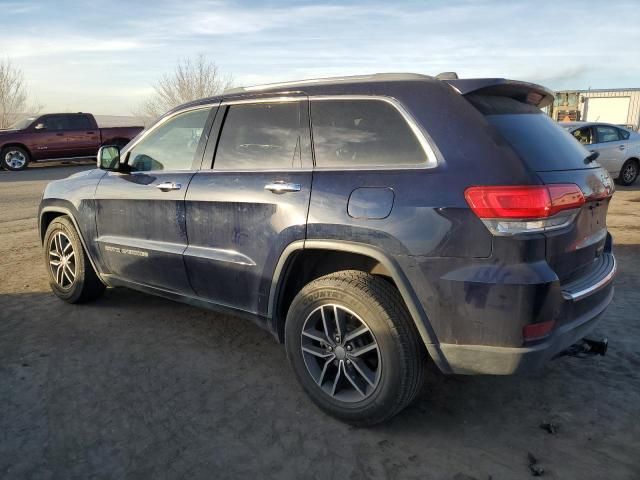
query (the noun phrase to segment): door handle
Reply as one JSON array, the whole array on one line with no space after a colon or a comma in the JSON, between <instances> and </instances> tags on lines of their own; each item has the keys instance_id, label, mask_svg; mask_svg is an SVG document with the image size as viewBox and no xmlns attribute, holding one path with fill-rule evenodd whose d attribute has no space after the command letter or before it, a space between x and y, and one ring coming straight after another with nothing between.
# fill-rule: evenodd
<instances>
[{"instance_id":1,"label":"door handle","mask_svg":"<svg viewBox=\"0 0 640 480\"><path fill-rule=\"evenodd\" d=\"M264 189L273 192L271 193L279 194L291 192L297 192L301 190L301 185L294 183L288 183L281 181L270 183L264 186Z\"/></svg>"},{"instance_id":2,"label":"door handle","mask_svg":"<svg viewBox=\"0 0 640 480\"><path fill-rule=\"evenodd\" d=\"M62 133L56 133L56 136L64 136L64 134Z\"/></svg>"},{"instance_id":3,"label":"door handle","mask_svg":"<svg viewBox=\"0 0 640 480\"><path fill-rule=\"evenodd\" d=\"M181 188L181 184L172 182L164 182L157 185L156 186L156 187L164 192L175 190L180 190Z\"/></svg>"},{"instance_id":4,"label":"door handle","mask_svg":"<svg viewBox=\"0 0 640 480\"><path fill-rule=\"evenodd\" d=\"M625 150L625 145L619 145L619 150Z\"/></svg>"},{"instance_id":5,"label":"door handle","mask_svg":"<svg viewBox=\"0 0 640 480\"><path fill-rule=\"evenodd\" d=\"M86 132L86 134L92 135L96 133L93 131L88 131L90 132Z\"/></svg>"}]
</instances>

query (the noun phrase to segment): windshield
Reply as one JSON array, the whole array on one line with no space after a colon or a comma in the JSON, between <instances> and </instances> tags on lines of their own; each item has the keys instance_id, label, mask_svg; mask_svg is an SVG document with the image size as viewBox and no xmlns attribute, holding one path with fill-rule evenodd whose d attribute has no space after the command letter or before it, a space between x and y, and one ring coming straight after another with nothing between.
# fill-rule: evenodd
<instances>
[{"instance_id":1,"label":"windshield","mask_svg":"<svg viewBox=\"0 0 640 480\"><path fill-rule=\"evenodd\" d=\"M534 171L547 171L581 169L598 167L594 162L587 166L584 159L590 154L572 135L537 108L509 98L493 96L470 95L466 98L479 110L484 114L487 120L511 146L524 162Z\"/></svg>"},{"instance_id":2,"label":"windshield","mask_svg":"<svg viewBox=\"0 0 640 480\"><path fill-rule=\"evenodd\" d=\"M28 117L23 119L16 122L10 126L9 125L8 129L12 129L21 130L26 128L37 118L35 117Z\"/></svg>"}]
</instances>

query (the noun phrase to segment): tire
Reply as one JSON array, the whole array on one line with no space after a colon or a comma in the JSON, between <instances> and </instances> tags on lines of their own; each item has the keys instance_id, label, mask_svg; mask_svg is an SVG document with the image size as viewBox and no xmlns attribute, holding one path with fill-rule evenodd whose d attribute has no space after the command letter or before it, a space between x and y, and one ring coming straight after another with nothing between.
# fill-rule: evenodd
<instances>
[{"instance_id":1,"label":"tire","mask_svg":"<svg viewBox=\"0 0 640 480\"><path fill-rule=\"evenodd\" d=\"M620 185L626 186L630 186L635 182L638 177L640 171L640 167L639 163L637 159L628 159L623 165L620 171L619 176L617 180Z\"/></svg>"},{"instance_id":2,"label":"tire","mask_svg":"<svg viewBox=\"0 0 640 480\"><path fill-rule=\"evenodd\" d=\"M72 222L67 216L61 216L54 219L49 225L46 231L43 244L46 269L48 273L50 285L53 293L61 299L69 303L82 303L96 299L103 293L105 286L100 280L93 268Z\"/></svg>"},{"instance_id":3,"label":"tire","mask_svg":"<svg viewBox=\"0 0 640 480\"><path fill-rule=\"evenodd\" d=\"M18 171L26 169L31 159L29 152L25 148L14 146L2 148L0 155L0 163L4 169L12 171Z\"/></svg>"},{"instance_id":4,"label":"tire","mask_svg":"<svg viewBox=\"0 0 640 480\"><path fill-rule=\"evenodd\" d=\"M412 402L424 382L426 355L422 341L396 288L384 279L359 271L348 270L326 275L307 284L295 297L288 311L285 327L285 343L287 356L299 381L310 397L322 410L343 421L359 426L370 426L390 419ZM342 324L340 331L335 327L336 310ZM336 340L335 333L343 336Z\"/></svg>"}]
</instances>

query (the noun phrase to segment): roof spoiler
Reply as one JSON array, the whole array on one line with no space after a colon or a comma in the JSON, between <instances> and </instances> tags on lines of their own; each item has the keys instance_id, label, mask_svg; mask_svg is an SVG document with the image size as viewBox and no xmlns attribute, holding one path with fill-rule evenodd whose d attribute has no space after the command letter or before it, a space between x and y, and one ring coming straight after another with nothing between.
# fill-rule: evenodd
<instances>
[{"instance_id":1,"label":"roof spoiler","mask_svg":"<svg viewBox=\"0 0 640 480\"><path fill-rule=\"evenodd\" d=\"M542 108L552 104L554 100L555 96L554 92L537 84L501 78L484 78L480 79L443 79L444 82L449 84L462 95L474 93L501 96L512 98L521 102Z\"/></svg>"}]
</instances>

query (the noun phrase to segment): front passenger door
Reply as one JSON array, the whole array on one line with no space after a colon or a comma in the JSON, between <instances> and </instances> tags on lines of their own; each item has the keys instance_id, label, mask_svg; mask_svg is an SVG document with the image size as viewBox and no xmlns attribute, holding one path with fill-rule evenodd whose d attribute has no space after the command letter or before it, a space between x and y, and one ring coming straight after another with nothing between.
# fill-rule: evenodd
<instances>
[{"instance_id":1,"label":"front passenger door","mask_svg":"<svg viewBox=\"0 0 640 480\"><path fill-rule=\"evenodd\" d=\"M33 150L34 159L52 159L65 157L67 152L67 138L66 133L69 127L67 119L65 115L45 115L39 119L38 123L33 127L36 134L34 135Z\"/></svg>"},{"instance_id":2,"label":"front passenger door","mask_svg":"<svg viewBox=\"0 0 640 480\"><path fill-rule=\"evenodd\" d=\"M122 280L187 295L193 293L186 275L182 255L187 245L187 239L184 198L190 181L201 162L211 117L216 111L209 106L178 113L154 127L122 155L129 167L130 172L107 172L100 181L95 194L96 216L99 249L105 270L112 276Z\"/></svg>"}]
</instances>

